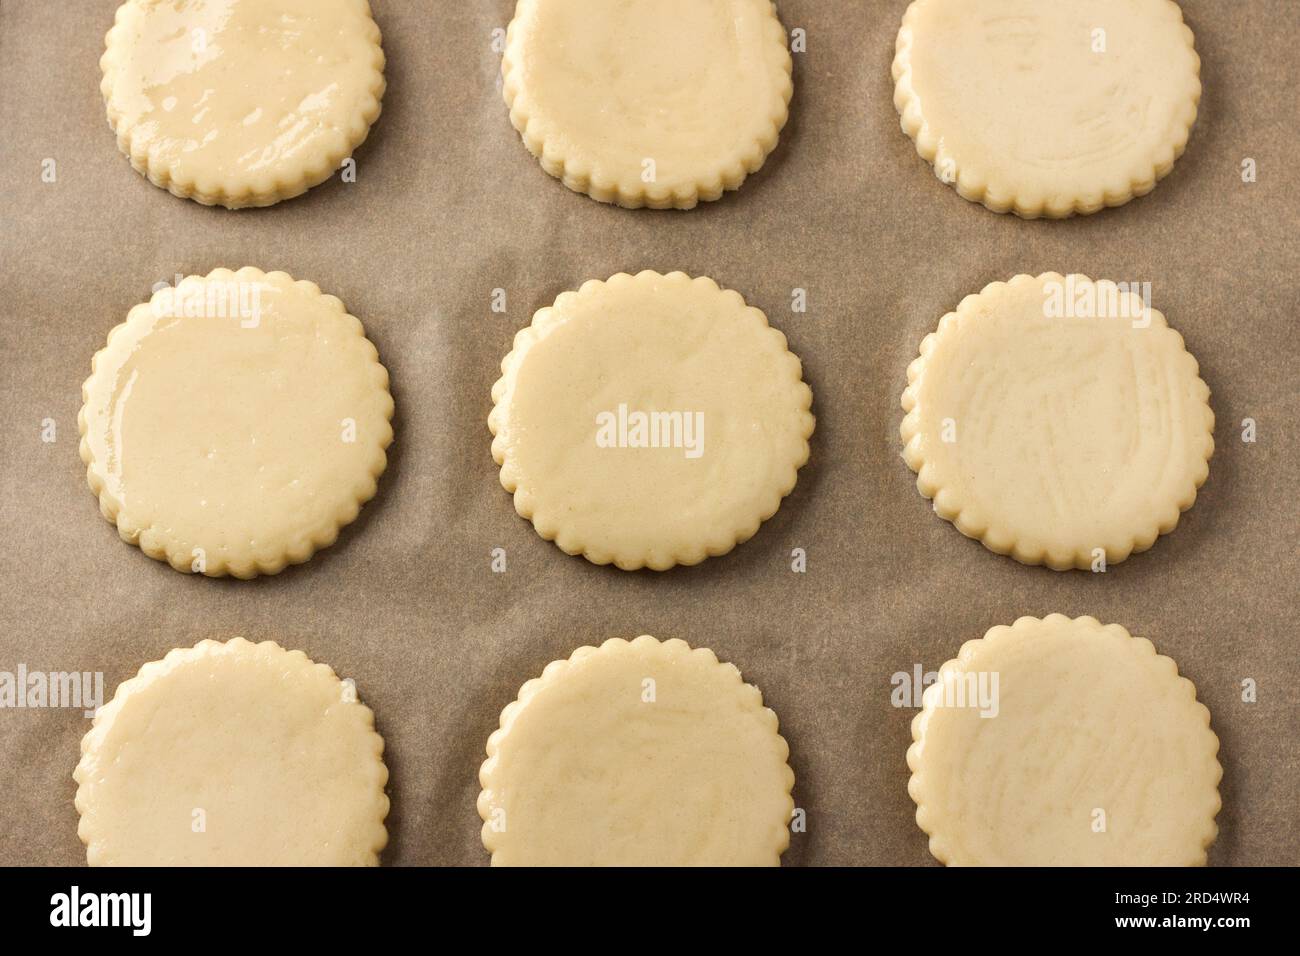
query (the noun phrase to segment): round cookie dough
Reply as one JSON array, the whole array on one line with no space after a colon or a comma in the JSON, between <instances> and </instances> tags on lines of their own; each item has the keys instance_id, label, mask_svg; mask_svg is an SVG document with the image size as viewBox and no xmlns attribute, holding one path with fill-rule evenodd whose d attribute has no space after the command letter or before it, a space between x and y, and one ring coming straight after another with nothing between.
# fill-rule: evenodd
<instances>
[{"instance_id":1,"label":"round cookie dough","mask_svg":"<svg viewBox=\"0 0 1300 956\"><path fill-rule=\"evenodd\" d=\"M925 690L922 709L912 723L914 741L907 754L918 825L930 836L930 852L944 864L995 866L1201 866L1217 833L1215 817L1220 808L1218 738L1210 728L1210 714L1170 658L1157 655L1152 644L1117 625L1102 626L1095 618L1053 615L1041 620L1027 616L963 645L957 658L942 665L939 680Z\"/></svg>"},{"instance_id":2,"label":"round cookie dough","mask_svg":"<svg viewBox=\"0 0 1300 956\"><path fill-rule=\"evenodd\" d=\"M1011 211L1020 216L1061 218L1121 205L1152 190L1184 151L1200 100L1199 62L1192 34L1174 0L915 0L904 15L893 66L895 101L905 131L915 142L918 153L935 167L936 175L967 199L1000 213Z\"/></svg>"},{"instance_id":3,"label":"round cookie dough","mask_svg":"<svg viewBox=\"0 0 1300 956\"><path fill-rule=\"evenodd\" d=\"M230 208L270 205L300 194L328 178L363 141L379 115L385 86L381 37L366 0L224 0L220 3L195 3L188 0L128 0L119 7L101 62L103 99L120 148L136 170L179 197Z\"/></svg>"},{"instance_id":4,"label":"round cookie dough","mask_svg":"<svg viewBox=\"0 0 1300 956\"><path fill-rule=\"evenodd\" d=\"M82 742L82 756L74 774L80 834L91 866L240 866L375 865L388 839L384 821L390 805L384 791L388 776L371 709L357 701L353 685L340 681L328 665L313 663L300 651L287 651L271 641L255 645L237 637L226 643L206 640L143 666L137 676L120 684L112 701L100 710Z\"/></svg>"},{"instance_id":5,"label":"round cookie dough","mask_svg":"<svg viewBox=\"0 0 1300 956\"><path fill-rule=\"evenodd\" d=\"M792 66L785 32L770 0L622 0L618 3L593 3L588 0L519 0L502 59L503 92L512 123L543 168L573 190L620 206L688 209L739 187L748 174L758 170L775 147L787 118L792 89Z\"/></svg>"},{"instance_id":6,"label":"round cookie dough","mask_svg":"<svg viewBox=\"0 0 1300 956\"><path fill-rule=\"evenodd\" d=\"M92 373L83 386L80 452L103 515L117 526L122 539L180 571L250 578L308 560L317 549L330 545L374 492L386 466L393 408L387 373L359 321L312 283L248 267L189 277L133 308L92 362Z\"/></svg>"},{"instance_id":7,"label":"round cookie dough","mask_svg":"<svg viewBox=\"0 0 1300 956\"><path fill-rule=\"evenodd\" d=\"M492 392L495 406L488 420L502 485L514 495L515 508L544 538L595 563L661 570L726 553L753 535L795 485L797 470L807 461L813 424L811 390L803 383L800 360L787 350L786 338L734 291L722 291L712 279L648 272L585 283L578 292L565 292L517 335Z\"/></svg>"},{"instance_id":8,"label":"round cookie dough","mask_svg":"<svg viewBox=\"0 0 1300 956\"><path fill-rule=\"evenodd\" d=\"M630 642L619 639L577 649L567 661L552 662L538 679L529 680L501 715L500 727L488 740L478 803L484 844L494 865L535 866L704 866L776 865L788 845L794 777L775 713L764 706L758 688L743 681L740 672L705 649L691 650L685 642L642 636Z\"/></svg>"},{"instance_id":9,"label":"round cookie dough","mask_svg":"<svg viewBox=\"0 0 1300 956\"><path fill-rule=\"evenodd\" d=\"M994 283L960 303L921 344L920 355L908 369L909 384L902 397L904 457L922 495L933 500L936 513L995 552L1059 570L1074 568L1098 570L1150 547L1159 535L1172 531L1206 479L1214 446L1209 391L1182 339L1144 299L1150 289L1051 273Z\"/></svg>"}]
</instances>

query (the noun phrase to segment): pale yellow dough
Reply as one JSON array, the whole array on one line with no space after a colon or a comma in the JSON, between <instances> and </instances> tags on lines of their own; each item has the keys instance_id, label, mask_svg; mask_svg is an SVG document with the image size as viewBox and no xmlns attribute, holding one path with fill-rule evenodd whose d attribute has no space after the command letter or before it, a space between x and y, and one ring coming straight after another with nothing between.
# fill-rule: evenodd
<instances>
[{"instance_id":1,"label":"pale yellow dough","mask_svg":"<svg viewBox=\"0 0 1300 956\"><path fill-rule=\"evenodd\" d=\"M79 832L91 866L235 866L376 865L388 838L384 822L389 808L382 738L375 732L373 714L331 668L269 641L256 645L237 637L226 643L206 640L143 666L137 676L120 684L112 701L100 710L82 742L82 756L75 772Z\"/></svg>"},{"instance_id":2,"label":"pale yellow dough","mask_svg":"<svg viewBox=\"0 0 1300 956\"><path fill-rule=\"evenodd\" d=\"M482 837L494 865L655 866L775 866L788 845L794 777L775 713L763 705L759 689L743 681L739 671L704 648L692 650L682 641L641 636L630 642L618 638L576 650L568 660L550 663L540 678L528 681L501 715L500 728L490 736L480 778L479 812L484 821Z\"/></svg>"},{"instance_id":3,"label":"pale yellow dough","mask_svg":"<svg viewBox=\"0 0 1300 956\"><path fill-rule=\"evenodd\" d=\"M532 521L538 533L567 552L628 570L646 567L660 570L722 554L751 537L795 486L797 470L807 461L813 424L811 389L803 383L800 360L787 350L786 338L734 291L722 291L712 279L648 272L589 282L536 313L530 326L519 332L492 393L495 404L489 422L502 485L513 494L517 513ZM683 421L700 422L698 455L687 454L685 432L679 447L602 443L601 416L617 415L621 406L631 414L678 413Z\"/></svg>"},{"instance_id":4,"label":"pale yellow dough","mask_svg":"<svg viewBox=\"0 0 1300 956\"><path fill-rule=\"evenodd\" d=\"M1214 444L1209 392L1182 340L1157 309L1146 310L1140 297L1111 283L1049 273L993 283L960 303L921 344L919 357L909 366L901 434L906 462L917 474L917 490L933 500L936 513L992 550L1031 565L1100 570L1151 546L1159 535L1172 531L1206 479ZM1077 317L1091 295L1097 317Z\"/></svg>"},{"instance_id":5,"label":"pale yellow dough","mask_svg":"<svg viewBox=\"0 0 1300 956\"><path fill-rule=\"evenodd\" d=\"M948 865L1019 866L1201 866L1218 831L1214 819L1220 807L1218 740L1192 683L1178 674L1175 662L1120 626L1055 614L1041 620L1027 616L963 645L957 658L942 666L939 680L925 691L923 708L912 724L914 741L907 755L917 822L930 837L931 854ZM986 717L955 689L997 674L996 715Z\"/></svg>"},{"instance_id":6,"label":"pale yellow dough","mask_svg":"<svg viewBox=\"0 0 1300 956\"><path fill-rule=\"evenodd\" d=\"M786 120L793 87L786 35L770 0L622 0L616 3L585 0L519 0L508 34L502 64L503 92L512 123L544 168L571 189L619 206L687 209L739 187L748 174L757 171L776 144Z\"/></svg>"},{"instance_id":7,"label":"pale yellow dough","mask_svg":"<svg viewBox=\"0 0 1300 956\"><path fill-rule=\"evenodd\" d=\"M387 373L359 321L312 283L252 268L189 277L133 308L92 362L92 373L83 386L80 452L103 515L117 526L122 539L180 571L248 578L308 560L317 549L330 545L374 492L386 466L393 408Z\"/></svg>"},{"instance_id":8,"label":"pale yellow dough","mask_svg":"<svg viewBox=\"0 0 1300 956\"><path fill-rule=\"evenodd\" d=\"M298 195L328 178L365 139L380 113L385 84L380 33L366 0L129 0L119 8L101 60L103 99L120 148L139 172L177 196L233 208L269 205Z\"/></svg>"},{"instance_id":9,"label":"pale yellow dough","mask_svg":"<svg viewBox=\"0 0 1300 956\"><path fill-rule=\"evenodd\" d=\"M1172 0L915 0L904 15L893 66L895 101L904 129L939 177L966 198L999 213L1060 218L1122 204L1153 189L1185 149L1202 93L1193 36Z\"/></svg>"}]
</instances>

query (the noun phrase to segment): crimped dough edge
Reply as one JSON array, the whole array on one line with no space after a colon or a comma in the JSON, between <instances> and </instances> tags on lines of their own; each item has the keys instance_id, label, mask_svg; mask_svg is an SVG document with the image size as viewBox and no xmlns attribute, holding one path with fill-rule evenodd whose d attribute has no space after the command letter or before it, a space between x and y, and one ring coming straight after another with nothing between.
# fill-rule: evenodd
<instances>
[{"instance_id":1,"label":"crimped dough edge","mask_svg":"<svg viewBox=\"0 0 1300 956\"><path fill-rule=\"evenodd\" d=\"M790 841L789 821L795 807L792 795L795 777L788 763L789 746L779 731L779 721L775 712L763 704L762 693L756 685L746 683L736 665L721 662L713 651L706 648L693 648L683 640L675 638L663 640L644 634L630 641L620 638L609 638L599 646L585 645L574 650L568 658L553 661L545 667L539 677L528 680L521 686L516 698L501 711L498 728L489 736L486 746L486 760L480 765L479 782L482 789L475 804L483 822L481 836L484 847L492 856L491 865L504 865L498 832L491 827L492 795L499 765L497 757L501 744L530 699L550 684L562 681L574 665L593 655L606 655L652 647L668 661L681 660L691 656L707 661L729 675L734 683L752 690L750 711L770 729L773 753L786 763L785 785L786 809L784 818L772 827L772 865L777 866Z\"/></svg>"},{"instance_id":2,"label":"crimped dough edge","mask_svg":"<svg viewBox=\"0 0 1300 956\"><path fill-rule=\"evenodd\" d=\"M784 498L792 492L797 482L797 473L811 457L809 441L815 429L811 388L803 382L801 360L789 350L785 335L770 325L764 312L748 305L737 291L722 288L709 277L691 277L680 271L664 274L645 269L635 275L620 272L606 280L588 280L578 290L561 293L552 305L536 311L530 324L516 334L512 349L501 362L501 375L492 388L493 408L488 418L493 457L500 468L500 483L512 497L517 515L532 522L538 535L572 555L581 555L595 565L614 565L625 572L646 568L663 572L677 566L694 566L709 558L725 555L754 536L764 522L774 516ZM560 540L566 529L561 525L538 525L531 495L519 486L518 471L508 455L503 435L505 414L515 372L529 349L564 321L563 306L574 299L600 294L604 289L661 279L680 285L696 284L726 298L758 323L788 357L792 381L801 387L800 409L804 426L799 436L801 445L792 458L784 481L773 490L760 512L713 540L681 544L663 561L637 549L628 549L621 552L602 550L576 536Z\"/></svg>"},{"instance_id":3,"label":"crimped dough edge","mask_svg":"<svg viewBox=\"0 0 1300 956\"><path fill-rule=\"evenodd\" d=\"M136 692L164 677L179 665L221 653L249 656L278 657L295 662L295 666L302 669L321 669L337 681L337 673L328 664L312 661L302 650L287 650L272 640L255 644L238 635L228 641L205 639L191 647L174 648L161 659L144 663L135 676L119 683L111 701L96 712L90 730L83 736L80 746L82 757L72 774L78 786L73 803L79 815L78 837L87 848L87 861L90 866L111 865L97 854L94 844L95 836L86 814L89 808L86 756L92 751L126 701ZM375 785L382 799L382 808L377 817L378 831L369 848L369 866L378 866L381 853L389 841L385 823L391 804L385 790L389 777L389 771L383 759L385 741L375 728L374 712L358 699L355 703L358 724L368 730L374 757L372 767Z\"/></svg>"},{"instance_id":4,"label":"crimped dough edge","mask_svg":"<svg viewBox=\"0 0 1300 956\"><path fill-rule=\"evenodd\" d=\"M1184 152L1197 117L1202 88L1199 76L1200 59L1195 50L1194 34L1184 21L1181 9L1174 0L1165 0L1180 24L1194 60L1195 72L1184 101L1181 116L1174 120L1169 138L1151 159L1148 166L1131 170L1127 180L1110 183L1098 194L1069 196L1069 205L1050 205L1046 197L1028 195L1018 191L1013 182L989 183L986 173L961 167L946 149L941 133L932 129L924 117L920 99L912 83L911 53L914 40L913 28L921 6L928 0L912 0L904 15L896 41L896 53L891 70L895 82L894 103L900 115L901 128L914 141L917 153L934 167L935 174L942 179L944 169L949 168L953 186L961 197L1001 215L1010 212L1023 219L1049 218L1062 219L1078 215L1091 215L1105 208L1121 206L1152 191L1160 179L1168 175Z\"/></svg>"},{"instance_id":5,"label":"crimped dough edge","mask_svg":"<svg viewBox=\"0 0 1300 956\"><path fill-rule=\"evenodd\" d=\"M1208 851L1219 833L1216 818L1223 804L1217 788L1224 772L1217 758L1220 742L1211 725L1211 715L1207 707L1196 699L1196 686L1187 678L1180 675L1175 660L1157 653L1151 641L1133 635L1120 624L1102 625L1097 618L1085 615L1072 619L1061 613L1052 613L1041 619L1023 615L1010 626L1000 625L990 628L983 637L963 643L956 657L941 665L939 679L924 690L922 708L911 721L912 742L905 754L909 771L908 794L917 806L915 817L918 827L927 835L929 851L936 860L946 866L978 866L980 861L959 857L945 840L925 803L925 777L922 744L925 720L942 693L943 675L960 671L977 653L995 644L1010 640L1043 640L1042 636L1030 638L1025 632L1040 624L1075 624L1127 638L1126 646L1132 655L1154 657L1163 662L1169 675L1183 688L1202 720L1213 746L1206 750L1206 760L1214 764L1215 800L1213 809L1203 826L1198 841L1198 849L1182 866L1205 866Z\"/></svg>"},{"instance_id":6,"label":"crimped dough edge","mask_svg":"<svg viewBox=\"0 0 1300 956\"><path fill-rule=\"evenodd\" d=\"M1126 536L1078 547L1070 555L1052 554L1046 545L1029 548L1008 530L997 527L946 487L944 478L925 457L922 448L918 392L928 356L942 340L963 322L977 321L981 297L1007 286L1046 281L1066 282L1067 277L1053 271L1035 276L1020 274L1006 281L991 282L977 293L966 296L955 311L944 315L935 331L927 334L921 343L918 357L907 367L908 384L900 400L905 414L900 426L904 461L917 476L915 485L922 496L932 500L935 514L954 525L963 535L979 541L992 552L1010 556L1022 564L1046 566L1056 571L1091 570L1094 548L1103 548L1107 564L1117 564L1152 547L1160 536L1174 531L1182 514L1194 505L1198 491L1208 478L1209 464L1215 448L1213 434L1215 416L1209 404L1210 389L1199 375L1198 362L1185 348L1183 353L1192 368L1203 405L1205 433L1203 460L1179 495L1162 514L1153 514L1144 527L1136 528ZM1164 329L1181 338L1158 309L1150 309L1151 327ZM1093 282L1089 277L1074 273L1074 280ZM1110 280L1100 280L1093 284L1104 288Z\"/></svg>"},{"instance_id":7,"label":"crimped dough edge","mask_svg":"<svg viewBox=\"0 0 1300 956\"><path fill-rule=\"evenodd\" d=\"M516 24L525 5L533 0L517 0L516 12L507 29L506 44L501 63L502 93L512 123L527 148L549 175L562 181L567 188L601 202L629 209L643 208L689 210L702 202L717 201L727 192L739 189L747 177L759 170L776 147L789 115L789 104L793 95L793 65L784 28L779 19L775 3L770 4L772 13L768 27L772 42L778 43L785 54L780 106L774 110L762 132L747 149L714 171L710 176L665 194L642 182L617 181L579 164L566 156L554 139L546 136L537 120L528 110L521 97L519 34Z\"/></svg>"}]
</instances>

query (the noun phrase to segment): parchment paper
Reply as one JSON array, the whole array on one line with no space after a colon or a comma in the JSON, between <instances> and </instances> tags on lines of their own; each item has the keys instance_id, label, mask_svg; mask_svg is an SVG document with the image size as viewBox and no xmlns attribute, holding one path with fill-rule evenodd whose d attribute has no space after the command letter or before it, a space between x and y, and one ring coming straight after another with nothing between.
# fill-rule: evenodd
<instances>
[{"instance_id":1,"label":"parchment paper","mask_svg":"<svg viewBox=\"0 0 1300 956\"><path fill-rule=\"evenodd\" d=\"M546 175L517 139L501 101L493 30L509 22L511 0L374 0L389 65L383 115L357 157L356 183L331 182L270 210L230 212L179 200L145 182L117 151L100 102L98 62L113 0L0 1L0 329L4 358L0 669L103 671L106 692L172 647L240 635L300 648L355 681L386 739L393 803L387 864L486 864L474 802L485 740L520 684L581 644L646 632L710 647L761 687L789 742L808 831L794 835L786 864L932 864L906 792L910 710L891 706L891 674L936 668L964 642L1023 614L1090 614L1151 638L1196 684L1222 742L1223 805L1213 864L1300 864L1300 697L1297 661L1297 281L1296 91L1300 86L1300 5L1288 0L1184 0L1203 63L1204 101L1187 153L1151 196L1089 218L1031 223L989 213L940 184L898 127L889 68L904 1L781 0L784 25L807 30L807 52L796 55L793 113L776 152L740 192L688 213L617 210L572 193ZM398 409L391 467L359 521L309 564L251 583L180 575L123 543L99 514L76 449L80 385L108 332L160 279L247 264L317 282L362 320L390 370ZM587 279L646 268L710 275L764 310L802 358L819 417L811 461L777 515L744 547L693 569L629 574L566 556L519 519L498 483L485 421L499 361L533 312ZM934 516L899 455L899 396L920 339L964 296L995 280L1053 269L1153 284L1154 303L1183 334L1213 392L1217 448L1207 485L1174 534L1105 574L1057 573L994 555ZM72 775L88 720L76 709L0 710L0 864L81 863ZM791 549L807 549L807 574L790 571ZM490 551L506 548L508 572L491 573ZM807 289L808 312L791 313L792 289ZM495 288L507 290L507 313L490 311ZM1240 440L1244 418L1257 421L1257 442ZM1258 682L1258 702L1241 701L1245 678ZM1255 159L1259 181L1242 183L1244 159ZM56 160L57 181L42 182L44 159ZM55 421L57 441L41 441L44 420Z\"/></svg>"}]
</instances>

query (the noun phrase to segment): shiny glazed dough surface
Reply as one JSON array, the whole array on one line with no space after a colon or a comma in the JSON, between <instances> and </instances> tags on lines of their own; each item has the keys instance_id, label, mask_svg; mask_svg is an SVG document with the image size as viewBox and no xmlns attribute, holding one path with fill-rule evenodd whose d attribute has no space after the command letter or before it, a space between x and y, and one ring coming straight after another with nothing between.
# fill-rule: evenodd
<instances>
[{"instance_id":1,"label":"shiny glazed dough surface","mask_svg":"<svg viewBox=\"0 0 1300 956\"><path fill-rule=\"evenodd\" d=\"M121 537L180 570L241 576L276 572L329 544L375 492L392 435L387 373L358 321L310 282L295 282L286 274L247 269L189 278L131 310L126 322L113 330L83 387L82 456L104 515L117 524Z\"/></svg>"},{"instance_id":2,"label":"shiny glazed dough surface","mask_svg":"<svg viewBox=\"0 0 1300 956\"><path fill-rule=\"evenodd\" d=\"M235 206L265 205L297 194L328 177L364 138L380 111L384 60L378 30L363 0L131 0L119 12L102 61L104 98L122 149L154 183L203 202Z\"/></svg>"}]
</instances>

